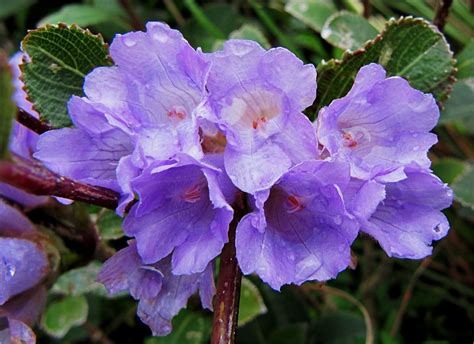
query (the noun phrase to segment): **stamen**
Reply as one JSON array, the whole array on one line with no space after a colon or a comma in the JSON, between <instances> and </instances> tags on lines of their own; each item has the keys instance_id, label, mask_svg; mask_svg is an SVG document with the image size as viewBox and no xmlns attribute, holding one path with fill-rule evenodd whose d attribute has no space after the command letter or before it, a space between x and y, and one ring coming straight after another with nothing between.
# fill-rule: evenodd
<instances>
[{"instance_id":1,"label":"stamen","mask_svg":"<svg viewBox=\"0 0 474 344\"><path fill-rule=\"evenodd\" d=\"M201 197L201 192L202 186L201 184L197 184L187 189L183 195L183 200L189 203L195 203L199 201Z\"/></svg>"},{"instance_id":2,"label":"stamen","mask_svg":"<svg viewBox=\"0 0 474 344\"><path fill-rule=\"evenodd\" d=\"M298 197L293 195L290 195L287 197L288 213L292 213L300 211L305 208L301 201Z\"/></svg>"},{"instance_id":3,"label":"stamen","mask_svg":"<svg viewBox=\"0 0 474 344\"><path fill-rule=\"evenodd\" d=\"M268 120L269 119L265 116L261 116L260 118L255 119L252 121L252 125L253 129L258 129L258 128L263 126Z\"/></svg>"},{"instance_id":4,"label":"stamen","mask_svg":"<svg viewBox=\"0 0 474 344\"><path fill-rule=\"evenodd\" d=\"M344 146L351 148L353 148L357 146L358 142L353 138L352 134L348 132L344 132L342 136L344 140Z\"/></svg>"},{"instance_id":5,"label":"stamen","mask_svg":"<svg viewBox=\"0 0 474 344\"><path fill-rule=\"evenodd\" d=\"M167 113L168 117L172 120L180 121L185 119L187 116L187 114L185 108L181 106L173 106Z\"/></svg>"}]
</instances>

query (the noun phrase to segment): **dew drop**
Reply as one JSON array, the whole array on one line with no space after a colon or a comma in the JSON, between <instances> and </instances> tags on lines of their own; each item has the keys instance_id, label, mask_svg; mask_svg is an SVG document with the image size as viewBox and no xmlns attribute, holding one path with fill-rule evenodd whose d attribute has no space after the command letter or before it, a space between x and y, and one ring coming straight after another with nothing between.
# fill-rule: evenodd
<instances>
[{"instance_id":1,"label":"dew drop","mask_svg":"<svg viewBox=\"0 0 474 344\"><path fill-rule=\"evenodd\" d=\"M137 43L137 41L133 38L127 35L123 37L123 41L126 46L131 47L135 46Z\"/></svg>"},{"instance_id":2,"label":"dew drop","mask_svg":"<svg viewBox=\"0 0 474 344\"><path fill-rule=\"evenodd\" d=\"M340 225L342 223L342 219L340 215L336 215L333 220L336 225Z\"/></svg>"}]
</instances>

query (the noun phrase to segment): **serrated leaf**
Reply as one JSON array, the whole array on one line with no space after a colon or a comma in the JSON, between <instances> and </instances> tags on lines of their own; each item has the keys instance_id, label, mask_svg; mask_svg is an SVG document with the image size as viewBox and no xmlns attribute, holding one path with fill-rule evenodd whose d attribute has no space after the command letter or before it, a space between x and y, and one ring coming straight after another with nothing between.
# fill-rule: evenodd
<instances>
[{"instance_id":1,"label":"serrated leaf","mask_svg":"<svg viewBox=\"0 0 474 344\"><path fill-rule=\"evenodd\" d=\"M124 236L124 231L123 233L122 225L123 219L115 214L112 210L103 210L99 215L97 220L96 225L100 234L101 239L106 240L115 240L120 238Z\"/></svg>"},{"instance_id":2,"label":"serrated leaf","mask_svg":"<svg viewBox=\"0 0 474 344\"><path fill-rule=\"evenodd\" d=\"M472 77L474 77L474 40L465 46L465 47L457 56L457 65L458 71L456 75L457 78L462 79Z\"/></svg>"},{"instance_id":3,"label":"serrated leaf","mask_svg":"<svg viewBox=\"0 0 474 344\"><path fill-rule=\"evenodd\" d=\"M145 344L198 344L205 343L209 340L211 324L210 318L207 318L203 313L195 313L184 309L172 320L173 330L168 336L157 338L148 338L145 342Z\"/></svg>"},{"instance_id":4,"label":"serrated leaf","mask_svg":"<svg viewBox=\"0 0 474 344\"><path fill-rule=\"evenodd\" d=\"M355 50L363 46L365 42L374 38L379 33L366 19L359 15L345 11L341 11L334 14L326 21L321 32L322 37L331 44L338 48L345 49Z\"/></svg>"},{"instance_id":5,"label":"serrated leaf","mask_svg":"<svg viewBox=\"0 0 474 344\"><path fill-rule=\"evenodd\" d=\"M9 147L9 141L13 123L16 113L16 107L12 99L13 93L14 92L13 88L12 73L8 61L7 55L0 49L0 159L4 158L8 155Z\"/></svg>"},{"instance_id":6,"label":"serrated leaf","mask_svg":"<svg viewBox=\"0 0 474 344\"><path fill-rule=\"evenodd\" d=\"M52 290L53 293L65 295L76 296L83 295L87 293L91 293L102 296L108 296L104 286L96 281L101 265L99 262L92 262L86 266L70 270L59 277L55 284L53 285Z\"/></svg>"},{"instance_id":7,"label":"serrated leaf","mask_svg":"<svg viewBox=\"0 0 474 344\"><path fill-rule=\"evenodd\" d=\"M2 19L11 15L15 14L24 9L30 6L35 3L36 3L36 0L3 0L1 1L0 12L0 19Z\"/></svg>"},{"instance_id":8,"label":"serrated leaf","mask_svg":"<svg viewBox=\"0 0 474 344\"><path fill-rule=\"evenodd\" d=\"M67 111L67 102L72 95L83 95L82 88L85 76L93 69L99 66L110 65L111 61L108 56L108 49L101 36L97 36L74 25L69 27L62 24L55 26L49 25L29 32L22 42L22 50L28 54L30 60L23 65L23 77L28 96L40 114L42 119L47 121L56 127L63 127L71 124Z\"/></svg>"},{"instance_id":9,"label":"serrated leaf","mask_svg":"<svg viewBox=\"0 0 474 344\"><path fill-rule=\"evenodd\" d=\"M245 39L252 40L257 42L268 50L271 46L269 42L261 30L257 26L250 24L243 24L239 29L232 32L229 36L230 39Z\"/></svg>"},{"instance_id":10,"label":"serrated leaf","mask_svg":"<svg viewBox=\"0 0 474 344\"><path fill-rule=\"evenodd\" d=\"M332 0L289 0L286 5L285 8L286 11L296 18L300 20L311 28L320 33L325 23L327 18L337 11L337 8Z\"/></svg>"},{"instance_id":11,"label":"serrated leaf","mask_svg":"<svg viewBox=\"0 0 474 344\"><path fill-rule=\"evenodd\" d=\"M87 301L84 296L74 297L71 296L52 303L47 307L42 319L42 326L46 333L57 338L61 338L65 336L72 327L78 326L83 324L86 322L88 313L88 306Z\"/></svg>"},{"instance_id":12,"label":"serrated leaf","mask_svg":"<svg viewBox=\"0 0 474 344\"><path fill-rule=\"evenodd\" d=\"M72 4L63 6L60 10L49 15L41 20L38 24L38 26L42 26L46 24L55 24L59 23L72 24L76 24L80 26L89 26L120 19L115 16L113 12L107 11L97 7L83 4Z\"/></svg>"},{"instance_id":13,"label":"serrated leaf","mask_svg":"<svg viewBox=\"0 0 474 344\"><path fill-rule=\"evenodd\" d=\"M474 209L474 165L470 164L472 165L467 166L463 174L457 178L451 186L454 192L455 198L458 202L467 207Z\"/></svg>"},{"instance_id":14,"label":"serrated leaf","mask_svg":"<svg viewBox=\"0 0 474 344\"><path fill-rule=\"evenodd\" d=\"M262 297L258 289L250 280L246 278L242 278L241 290L240 295L239 313L238 322L239 326L242 326L246 324L251 321L259 315L268 312Z\"/></svg>"},{"instance_id":15,"label":"serrated leaf","mask_svg":"<svg viewBox=\"0 0 474 344\"><path fill-rule=\"evenodd\" d=\"M474 98L474 77L460 80L454 84L450 98L446 102L440 118L440 124L453 123L458 123L469 132L474 133L474 109L472 101Z\"/></svg>"},{"instance_id":16,"label":"serrated leaf","mask_svg":"<svg viewBox=\"0 0 474 344\"><path fill-rule=\"evenodd\" d=\"M328 105L332 100L344 96L352 86L355 76L362 66L374 62L383 65L387 71L388 76L398 75L408 80L413 87L427 93L433 93L438 102L442 103L447 98L454 80L454 62L451 51L443 35L432 25L424 19L407 17L389 20L384 31L373 40L365 44L364 48L353 52L346 52L340 60L332 60L322 63L318 67L318 86L316 102L314 110L318 111L322 107Z\"/></svg>"}]
</instances>

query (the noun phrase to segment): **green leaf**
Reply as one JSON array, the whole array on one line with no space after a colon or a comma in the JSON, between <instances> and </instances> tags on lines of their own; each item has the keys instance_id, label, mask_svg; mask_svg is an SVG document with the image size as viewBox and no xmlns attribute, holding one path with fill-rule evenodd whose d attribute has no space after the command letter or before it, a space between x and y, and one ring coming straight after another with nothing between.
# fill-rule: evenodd
<instances>
[{"instance_id":1,"label":"green leaf","mask_svg":"<svg viewBox=\"0 0 474 344\"><path fill-rule=\"evenodd\" d=\"M110 210L106 210L104 209L98 216L96 223L96 225L99 231L101 239L106 240L115 240L120 238L124 236L124 231L123 233L122 225L123 219Z\"/></svg>"},{"instance_id":2,"label":"green leaf","mask_svg":"<svg viewBox=\"0 0 474 344\"><path fill-rule=\"evenodd\" d=\"M246 324L251 321L259 315L268 312L262 297L257 287L247 278L243 278L242 280L240 296L239 314L238 321L239 326L242 326Z\"/></svg>"},{"instance_id":3,"label":"green leaf","mask_svg":"<svg viewBox=\"0 0 474 344\"><path fill-rule=\"evenodd\" d=\"M325 23L327 18L337 11L337 8L332 0L289 0L286 5L285 8L286 11L296 18L300 20L311 28L320 33Z\"/></svg>"},{"instance_id":4,"label":"green leaf","mask_svg":"<svg viewBox=\"0 0 474 344\"><path fill-rule=\"evenodd\" d=\"M120 19L115 16L113 12L103 10L94 6L79 4L64 5L60 10L51 14L44 18L39 22L38 26L42 26L46 24L55 24L59 23L72 24L76 24L80 26L89 26Z\"/></svg>"},{"instance_id":5,"label":"green leaf","mask_svg":"<svg viewBox=\"0 0 474 344\"><path fill-rule=\"evenodd\" d=\"M252 40L257 42L268 50L271 46L269 42L261 30L257 26L250 24L243 24L239 29L232 32L229 36L230 39L245 39Z\"/></svg>"},{"instance_id":6,"label":"green leaf","mask_svg":"<svg viewBox=\"0 0 474 344\"><path fill-rule=\"evenodd\" d=\"M374 38L379 33L366 19L359 15L345 11L341 11L334 14L326 21L321 32L322 37L331 44L338 48L345 49L355 50L363 46L365 42Z\"/></svg>"},{"instance_id":7,"label":"green leaf","mask_svg":"<svg viewBox=\"0 0 474 344\"><path fill-rule=\"evenodd\" d=\"M458 202L467 207L474 209L474 187L473 189L474 181L474 165L470 164L472 165L467 166L464 173L455 180L451 186L454 192L455 198Z\"/></svg>"},{"instance_id":8,"label":"green leaf","mask_svg":"<svg viewBox=\"0 0 474 344\"><path fill-rule=\"evenodd\" d=\"M173 320L173 331L167 337L153 338L149 338L145 340L145 344L195 344L206 343L210 337L211 320L201 313L196 313L183 309Z\"/></svg>"},{"instance_id":9,"label":"green leaf","mask_svg":"<svg viewBox=\"0 0 474 344\"><path fill-rule=\"evenodd\" d=\"M12 99L13 93L14 92L13 88L12 73L8 61L7 55L0 49L0 159L4 158L8 155L9 149L9 142L13 121L16 115L16 107Z\"/></svg>"},{"instance_id":10,"label":"green leaf","mask_svg":"<svg viewBox=\"0 0 474 344\"><path fill-rule=\"evenodd\" d=\"M456 74L457 78L462 79L472 77L474 77L474 40L469 43L466 46L457 56L457 63L458 73Z\"/></svg>"},{"instance_id":11,"label":"green leaf","mask_svg":"<svg viewBox=\"0 0 474 344\"><path fill-rule=\"evenodd\" d=\"M358 343L357 339L364 339L366 333L364 320L359 316L349 312L342 311L338 311L331 314L326 314L314 324L312 331L320 343L335 344L349 344Z\"/></svg>"},{"instance_id":12,"label":"green leaf","mask_svg":"<svg viewBox=\"0 0 474 344\"><path fill-rule=\"evenodd\" d=\"M77 326L84 324L86 322L88 313L88 306L87 301L84 296L74 297L71 296L50 304L47 308L42 319L42 326L46 333L54 337L59 338L64 337L71 328Z\"/></svg>"},{"instance_id":13,"label":"green leaf","mask_svg":"<svg viewBox=\"0 0 474 344\"><path fill-rule=\"evenodd\" d=\"M52 288L52 292L58 294L76 296L82 295L88 293L93 293L97 295L106 296L107 294L104 286L96 281L96 279L102 265L98 262L93 261L86 266L70 270L59 277L58 279Z\"/></svg>"},{"instance_id":14,"label":"green leaf","mask_svg":"<svg viewBox=\"0 0 474 344\"><path fill-rule=\"evenodd\" d=\"M16 14L22 10L30 6L35 3L36 3L36 0L3 0L1 1L0 12L0 19L2 19L14 14Z\"/></svg>"},{"instance_id":15,"label":"green leaf","mask_svg":"<svg viewBox=\"0 0 474 344\"><path fill-rule=\"evenodd\" d=\"M318 67L318 85L316 110L329 104L332 100L344 96L352 86L355 76L362 66L374 62L383 65L387 71L388 76L398 75L408 80L413 87L424 92L433 93L440 104L446 99L454 79L454 71L452 53L443 35L432 25L423 19L407 17L408 18L390 19L384 31L373 40L365 44L364 48L353 52L345 52L341 60L332 60L321 63Z\"/></svg>"},{"instance_id":16,"label":"green leaf","mask_svg":"<svg viewBox=\"0 0 474 344\"><path fill-rule=\"evenodd\" d=\"M270 335L269 340L269 344L284 344L288 343L297 344L304 344L307 342L306 339L308 328L308 323L293 323L286 325L277 327L277 329Z\"/></svg>"},{"instance_id":17,"label":"green leaf","mask_svg":"<svg viewBox=\"0 0 474 344\"><path fill-rule=\"evenodd\" d=\"M453 122L458 123L468 131L474 133L474 109L472 101L474 98L474 77L461 80L455 83L450 97L446 102L440 118L440 124L453 123Z\"/></svg>"},{"instance_id":18,"label":"green leaf","mask_svg":"<svg viewBox=\"0 0 474 344\"><path fill-rule=\"evenodd\" d=\"M95 67L111 64L108 54L108 49L101 36L93 35L88 31L73 25L69 27L63 24L54 26L49 25L29 32L22 42L22 50L28 54L30 61L23 65L23 77L29 98L34 104L42 119L50 122L53 126L60 127L69 126L71 122L67 112L67 102L72 95L83 95L82 89L84 78Z\"/></svg>"},{"instance_id":19,"label":"green leaf","mask_svg":"<svg viewBox=\"0 0 474 344\"><path fill-rule=\"evenodd\" d=\"M449 158L445 158L437 161L433 163L432 168L434 173L442 180L447 183L452 183L455 179L465 171L466 165L463 161L457 159Z\"/></svg>"}]
</instances>

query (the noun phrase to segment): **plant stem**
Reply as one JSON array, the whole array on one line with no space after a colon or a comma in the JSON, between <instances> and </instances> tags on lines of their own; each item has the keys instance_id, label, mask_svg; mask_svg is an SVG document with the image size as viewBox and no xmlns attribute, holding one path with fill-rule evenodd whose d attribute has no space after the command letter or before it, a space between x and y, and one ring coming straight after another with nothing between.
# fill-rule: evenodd
<instances>
[{"instance_id":1,"label":"plant stem","mask_svg":"<svg viewBox=\"0 0 474 344\"><path fill-rule=\"evenodd\" d=\"M0 161L0 181L22 189L30 193L37 195L50 195L88 203L111 209L115 209L118 205L119 195L117 192L103 187L93 186L75 181L57 174L49 170L37 162L14 156L13 158L14 162L8 161Z\"/></svg>"},{"instance_id":2,"label":"plant stem","mask_svg":"<svg viewBox=\"0 0 474 344\"><path fill-rule=\"evenodd\" d=\"M25 111L21 109L18 109L17 116L17 121L24 126L37 133L38 134L42 134L47 131L54 129L54 128L38 119L32 116Z\"/></svg>"},{"instance_id":3,"label":"plant stem","mask_svg":"<svg viewBox=\"0 0 474 344\"><path fill-rule=\"evenodd\" d=\"M363 15L365 18L369 18L371 15L372 10L371 8L371 4L370 0L363 0Z\"/></svg>"},{"instance_id":4,"label":"plant stem","mask_svg":"<svg viewBox=\"0 0 474 344\"><path fill-rule=\"evenodd\" d=\"M237 225L244 213L236 213L234 219L231 224L229 230L229 241L224 247L221 256L219 274L216 295L214 302L214 315L211 338L211 344L233 344L235 341L235 336L237 327L240 296L240 288L242 275L236 258L235 235Z\"/></svg>"},{"instance_id":5,"label":"plant stem","mask_svg":"<svg viewBox=\"0 0 474 344\"><path fill-rule=\"evenodd\" d=\"M144 26L134 9L129 0L119 0L119 2L122 7L127 14L128 15L131 27L135 30L143 30Z\"/></svg>"},{"instance_id":6,"label":"plant stem","mask_svg":"<svg viewBox=\"0 0 474 344\"><path fill-rule=\"evenodd\" d=\"M438 4L437 4L435 16L433 20L434 25L437 26L440 31L442 31L446 23L446 20L449 14L449 10L452 4L453 0L439 0Z\"/></svg>"}]
</instances>

